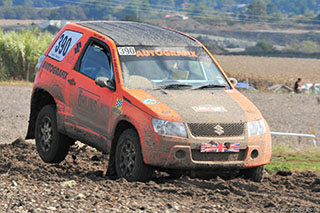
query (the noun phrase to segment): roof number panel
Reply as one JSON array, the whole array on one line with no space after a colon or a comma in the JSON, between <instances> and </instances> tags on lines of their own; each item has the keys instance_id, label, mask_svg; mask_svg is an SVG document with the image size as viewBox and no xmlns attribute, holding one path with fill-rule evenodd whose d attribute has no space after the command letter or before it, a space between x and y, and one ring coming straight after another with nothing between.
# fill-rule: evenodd
<instances>
[{"instance_id":1,"label":"roof number panel","mask_svg":"<svg viewBox=\"0 0 320 213\"><path fill-rule=\"evenodd\" d=\"M48 55L50 57L60 62L60 60L61 62L64 58L76 43L79 41L83 34L82 33L66 30L66 31L62 33L53 46L50 51Z\"/></svg>"},{"instance_id":2,"label":"roof number panel","mask_svg":"<svg viewBox=\"0 0 320 213\"><path fill-rule=\"evenodd\" d=\"M120 55L136 55L136 52L134 47L118 47L119 56Z\"/></svg>"}]
</instances>

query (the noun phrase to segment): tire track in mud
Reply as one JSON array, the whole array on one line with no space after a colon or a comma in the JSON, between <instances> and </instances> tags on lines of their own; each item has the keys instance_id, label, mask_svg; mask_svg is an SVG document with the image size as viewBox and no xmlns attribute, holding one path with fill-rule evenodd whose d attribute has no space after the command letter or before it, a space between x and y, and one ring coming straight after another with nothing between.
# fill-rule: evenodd
<instances>
[{"instance_id":1,"label":"tire track in mud","mask_svg":"<svg viewBox=\"0 0 320 213\"><path fill-rule=\"evenodd\" d=\"M70 152L66 159L61 164L46 164L41 161L37 154L34 144L19 139L10 144L0 146L0 210L18 211L79 211L98 212L111 211L180 212L197 211L218 212L222 211L237 212L275 212L279 211L296 212L306 211L313 212L320 212L320 175L310 172L293 173L289 172L280 172L276 174L267 174L262 183L256 183L245 179L237 178L230 180L224 180L220 178L205 179L185 177L178 179L170 179L166 173L157 172L150 182L145 183L139 182L128 182L123 179L111 180L104 176L109 155L104 155L92 148L85 146L81 148L72 147Z\"/></svg>"}]
</instances>

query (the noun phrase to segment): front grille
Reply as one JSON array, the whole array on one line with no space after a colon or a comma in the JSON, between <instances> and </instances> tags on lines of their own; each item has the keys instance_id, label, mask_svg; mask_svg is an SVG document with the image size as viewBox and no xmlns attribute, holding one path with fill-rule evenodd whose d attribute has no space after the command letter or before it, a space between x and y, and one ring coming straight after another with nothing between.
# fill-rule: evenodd
<instances>
[{"instance_id":1,"label":"front grille","mask_svg":"<svg viewBox=\"0 0 320 213\"><path fill-rule=\"evenodd\" d=\"M246 123L187 123L189 130L190 128L191 134L195 137L219 137L236 136L240 136L244 134L245 124Z\"/></svg>"},{"instance_id":2,"label":"front grille","mask_svg":"<svg viewBox=\"0 0 320 213\"><path fill-rule=\"evenodd\" d=\"M238 152L200 152L200 150L193 150L191 151L192 155L192 159L196 161L242 161L245 159L246 153L247 150L241 150Z\"/></svg>"}]
</instances>

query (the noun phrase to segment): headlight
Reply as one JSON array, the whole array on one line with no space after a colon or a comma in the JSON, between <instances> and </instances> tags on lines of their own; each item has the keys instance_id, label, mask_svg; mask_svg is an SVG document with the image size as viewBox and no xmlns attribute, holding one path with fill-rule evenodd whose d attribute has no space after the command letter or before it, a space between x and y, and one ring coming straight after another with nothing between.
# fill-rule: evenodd
<instances>
[{"instance_id":1,"label":"headlight","mask_svg":"<svg viewBox=\"0 0 320 213\"><path fill-rule=\"evenodd\" d=\"M248 122L248 133L249 137L256 136L263 134L266 132L266 127L263 119L260 120L252 122Z\"/></svg>"},{"instance_id":2,"label":"headlight","mask_svg":"<svg viewBox=\"0 0 320 213\"><path fill-rule=\"evenodd\" d=\"M183 137L187 137L187 134L186 129L184 124L180 122L174 122L165 120L161 120L153 118L152 119L152 123L154 131L159 134L166 135L178 136Z\"/></svg>"}]
</instances>

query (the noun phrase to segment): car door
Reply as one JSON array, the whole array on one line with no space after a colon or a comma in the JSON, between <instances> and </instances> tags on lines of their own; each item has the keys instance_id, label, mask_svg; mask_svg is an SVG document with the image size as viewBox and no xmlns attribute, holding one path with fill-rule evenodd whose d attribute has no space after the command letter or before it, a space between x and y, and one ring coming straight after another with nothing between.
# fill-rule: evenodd
<instances>
[{"instance_id":1,"label":"car door","mask_svg":"<svg viewBox=\"0 0 320 213\"><path fill-rule=\"evenodd\" d=\"M101 41L94 38L90 38L87 43L76 64L74 70L70 73L69 80L70 87L69 106L72 112L72 117L70 117L69 123L73 127L68 129L76 136L76 138L89 144L100 147L105 140L110 137L107 135L111 113L114 96L114 90L105 87L101 87L94 82L97 77L106 77L113 81L114 81L114 75L110 51L109 47Z\"/></svg>"}]
</instances>

